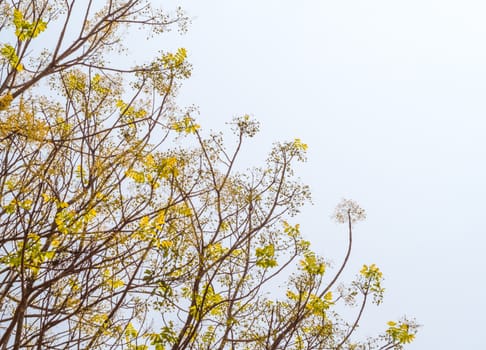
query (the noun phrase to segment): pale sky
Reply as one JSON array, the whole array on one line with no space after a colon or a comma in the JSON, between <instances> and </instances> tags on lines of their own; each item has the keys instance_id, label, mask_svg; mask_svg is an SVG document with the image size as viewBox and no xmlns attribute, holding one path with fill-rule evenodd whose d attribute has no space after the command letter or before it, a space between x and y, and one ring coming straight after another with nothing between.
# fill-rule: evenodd
<instances>
[{"instance_id":1,"label":"pale sky","mask_svg":"<svg viewBox=\"0 0 486 350\"><path fill-rule=\"evenodd\" d=\"M300 222L305 235L320 254L338 263L344 252L344 230L329 219L332 209L343 197L356 200L367 210L368 220L356 227L354 253L346 278L350 279L364 263L377 263L384 272L386 292L384 305L370 309L361 328L364 335L385 329L385 323L404 314L415 317L423 326L416 340L408 349L478 349L486 346L482 336L486 324L485 237L486 161L486 121L486 1L410 0L328 0L273 0L169 1L184 7L193 20L187 35L141 45L137 50L185 46L194 67L193 77L184 84L179 100L182 105L196 104L200 110L199 121L206 129L229 130L225 124L234 116L249 113L262 122L262 133L248 144L245 160L254 165L260 165L273 141L300 138L309 145L309 161L297 169L298 176L312 187L314 206L307 206L294 222Z\"/></svg>"}]
</instances>

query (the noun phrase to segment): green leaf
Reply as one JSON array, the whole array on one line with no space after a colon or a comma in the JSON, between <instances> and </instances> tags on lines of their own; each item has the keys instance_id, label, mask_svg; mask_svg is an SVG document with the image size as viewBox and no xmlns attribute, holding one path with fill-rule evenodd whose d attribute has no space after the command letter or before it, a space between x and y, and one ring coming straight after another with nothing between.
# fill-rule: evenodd
<instances>
[{"instance_id":1,"label":"green leaf","mask_svg":"<svg viewBox=\"0 0 486 350\"><path fill-rule=\"evenodd\" d=\"M0 55L5 59L6 59L11 66L18 71L22 71L23 69L23 65L22 65L14 47L8 44L4 44L2 48L0 50Z\"/></svg>"},{"instance_id":2,"label":"green leaf","mask_svg":"<svg viewBox=\"0 0 486 350\"><path fill-rule=\"evenodd\" d=\"M47 23L41 19L36 20L38 21L32 23L24 19L23 14L18 9L14 9L13 18L13 23L15 27L15 34L19 40L23 41L37 37L37 36L47 28Z\"/></svg>"}]
</instances>

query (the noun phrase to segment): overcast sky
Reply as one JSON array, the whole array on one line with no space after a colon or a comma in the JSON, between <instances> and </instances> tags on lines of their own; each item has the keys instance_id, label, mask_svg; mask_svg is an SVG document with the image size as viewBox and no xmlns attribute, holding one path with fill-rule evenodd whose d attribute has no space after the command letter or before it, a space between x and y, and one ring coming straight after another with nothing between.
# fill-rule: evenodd
<instances>
[{"instance_id":1,"label":"overcast sky","mask_svg":"<svg viewBox=\"0 0 486 350\"><path fill-rule=\"evenodd\" d=\"M344 251L344 229L328 219L334 207L343 197L356 200L367 210L368 220L356 227L356 242L348 274L350 279L363 263L377 263L385 273L387 291L384 305L370 310L362 326L365 335L385 328L385 322L405 314L416 317L422 327L415 343L407 349L477 349L486 346L483 337L486 309L485 248L486 146L485 132L486 98L486 5L485 1L411 0L406 1L384 0L278 0L174 1L184 7L193 20L188 34L168 42L144 43L162 49L171 45L187 47L195 72L180 93L181 105L196 104L200 110L199 122L205 127L220 130L234 116L248 112L262 122L262 133L248 145L246 160L258 166L273 141L300 138L309 145L309 161L298 169L299 176L312 187L314 206L306 206L297 220L317 251L337 264Z\"/></svg>"}]
</instances>

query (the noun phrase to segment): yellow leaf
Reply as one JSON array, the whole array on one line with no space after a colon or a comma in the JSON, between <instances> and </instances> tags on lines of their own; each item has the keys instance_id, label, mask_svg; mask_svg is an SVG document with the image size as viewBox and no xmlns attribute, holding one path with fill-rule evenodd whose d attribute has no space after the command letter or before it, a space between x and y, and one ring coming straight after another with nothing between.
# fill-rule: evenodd
<instances>
[{"instance_id":1,"label":"yellow leaf","mask_svg":"<svg viewBox=\"0 0 486 350\"><path fill-rule=\"evenodd\" d=\"M144 216L140 221L140 226L142 229L147 227L149 224L149 220L150 220L148 216Z\"/></svg>"},{"instance_id":2,"label":"yellow leaf","mask_svg":"<svg viewBox=\"0 0 486 350\"><path fill-rule=\"evenodd\" d=\"M51 246L55 248L57 248L60 244L60 240L55 238L51 241Z\"/></svg>"},{"instance_id":3,"label":"yellow leaf","mask_svg":"<svg viewBox=\"0 0 486 350\"><path fill-rule=\"evenodd\" d=\"M1 97L0 98L0 111L6 110L10 105L13 99L13 96L9 93L6 94Z\"/></svg>"}]
</instances>

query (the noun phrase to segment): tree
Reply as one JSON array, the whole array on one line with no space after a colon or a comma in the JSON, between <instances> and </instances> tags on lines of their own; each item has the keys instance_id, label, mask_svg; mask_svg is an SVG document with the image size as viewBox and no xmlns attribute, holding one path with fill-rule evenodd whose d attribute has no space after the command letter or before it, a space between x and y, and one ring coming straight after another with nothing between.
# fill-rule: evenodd
<instances>
[{"instance_id":1,"label":"tree","mask_svg":"<svg viewBox=\"0 0 486 350\"><path fill-rule=\"evenodd\" d=\"M309 197L308 188L293 177L293 164L304 161L307 146L298 139L274 145L263 167L240 172L236 161L245 141L258 131L258 123L246 115L231 122L237 144L230 150L220 134L205 134L191 116L192 110L178 108L174 102L178 86L191 72L184 49L162 53L152 61L129 69L109 61L110 53L122 50L121 29L141 27L156 36L176 26L184 30L188 20L180 9L171 13L153 8L147 0L107 0L102 7L95 1L0 0L2 37L0 51L0 349L166 349L399 349L414 339L416 324L405 319L389 323L384 334L361 342L351 339L369 299L379 305L383 297L382 274L375 265L365 265L358 276L348 287L336 286L351 253L353 225L366 216L356 203L345 200L336 208L335 219L347 225L349 242L345 259L336 273L326 273L327 263L313 251L292 219ZM346 323L336 312L341 303L359 302L357 319ZM267 293L281 274L289 276L287 287L279 293Z\"/></svg>"}]
</instances>

